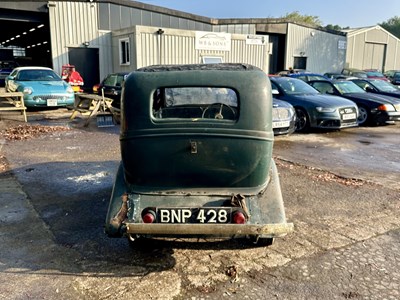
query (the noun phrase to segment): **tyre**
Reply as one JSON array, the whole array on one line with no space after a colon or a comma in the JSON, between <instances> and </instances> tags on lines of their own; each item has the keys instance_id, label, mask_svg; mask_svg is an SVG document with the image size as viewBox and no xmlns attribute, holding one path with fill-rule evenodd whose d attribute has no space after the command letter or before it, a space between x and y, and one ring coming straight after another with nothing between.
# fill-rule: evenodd
<instances>
[{"instance_id":1,"label":"tyre","mask_svg":"<svg viewBox=\"0 0 400 300\"><path fill-rule=\"evenodd\" d=\"M310 124L309 118L306 112L301 108L296 108L296 131L299 132L305 132L309 130Z\"/></svg>"}]
</instances>

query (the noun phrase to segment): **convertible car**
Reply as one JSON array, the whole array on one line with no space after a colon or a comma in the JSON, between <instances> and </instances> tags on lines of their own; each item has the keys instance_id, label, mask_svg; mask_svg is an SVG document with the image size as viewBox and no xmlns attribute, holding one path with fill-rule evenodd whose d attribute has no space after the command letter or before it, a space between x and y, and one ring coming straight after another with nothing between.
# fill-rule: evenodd
<instances>
[{"instance_id":1,"label":"convertible car","mask_svg":"<svg viewBox=\"0 0 400 300\"><path fill-rule=\"evenodd\" d=\"M52 69L44 67L16 67L9 76L6 77L5 86L6 90L12 92L22 92L24 95L24 102L26 107L58 107L73 106L75 99L74 89L57 74Z\"/></svg>"}]
</instances>

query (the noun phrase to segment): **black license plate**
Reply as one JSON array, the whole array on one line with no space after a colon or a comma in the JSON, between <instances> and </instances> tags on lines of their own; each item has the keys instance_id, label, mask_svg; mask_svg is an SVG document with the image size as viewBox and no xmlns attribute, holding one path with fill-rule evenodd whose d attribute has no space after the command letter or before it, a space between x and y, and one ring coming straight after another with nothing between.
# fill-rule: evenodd
<instances>
[{"instance_id":1,"label":"black license plate","mask_svg":"<svg viewBox=\"0 0 400 300\"><path fill-rule=\"evenodd\" d=\"M157 222L160 223L208 223L212 224L213 223L222 224L231 222L231 216L232 210L229 208L217 208L204 207L200 208L157 208Z\"/></svg>"}]
</instances>

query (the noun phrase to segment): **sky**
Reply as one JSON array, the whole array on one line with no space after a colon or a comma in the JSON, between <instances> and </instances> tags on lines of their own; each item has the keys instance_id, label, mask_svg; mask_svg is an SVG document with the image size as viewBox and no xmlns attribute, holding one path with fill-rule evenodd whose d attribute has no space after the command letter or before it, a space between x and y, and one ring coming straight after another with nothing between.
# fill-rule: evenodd
<instances>
[{"instance_id":1,"label":"sky","mask_svg":"<svg viewBox=\"0 0 400 300\"><path fill-rule=\"evenodd\" d=\"M142 0L136 0L139 2L160 6L210 18L279 18L289 13L297 11L302 15L318 16L324 26L330 24L353 28L373 26L386 21L395 16L400 16L400 0L297 0Z\"/></svg>"}]
</instances>

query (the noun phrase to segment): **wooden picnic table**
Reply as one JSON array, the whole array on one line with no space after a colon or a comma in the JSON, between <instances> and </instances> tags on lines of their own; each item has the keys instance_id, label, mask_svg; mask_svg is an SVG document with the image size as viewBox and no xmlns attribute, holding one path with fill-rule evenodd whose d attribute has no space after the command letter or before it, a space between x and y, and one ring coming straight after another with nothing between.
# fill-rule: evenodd
<instances>
[{"instance_id":1,"label":"wooden picnic table","mask_svg":"<svg viewBox=\"0 0 400 300\"><path fill-rule=\"evenodd\" d=\"M89 125L90 120L99 113L106 113L108 110L115 121L118 119L118 109L114 108L111 104L113 99L93 94L81 93L75 93L75 102L73 110L69 120L73 120L79 113L83 114L88 115L88 117L84 125L85 127Z\"/></svg>"},{"instance_id":2,"label":"wooden picnic table","mask_svg":"<svg viewBox=\"0 0 400 300\"><path fill-rule=\"evenodd\" d=\"M0 88L0 112L5 111L20 111L24 118L24 121L27 122L26 107L24 103L23 93L21 92L7 92L4 88Z\"/></svg>"}]
</instances>

